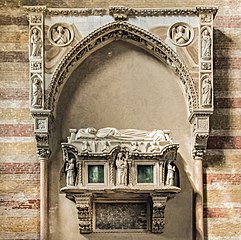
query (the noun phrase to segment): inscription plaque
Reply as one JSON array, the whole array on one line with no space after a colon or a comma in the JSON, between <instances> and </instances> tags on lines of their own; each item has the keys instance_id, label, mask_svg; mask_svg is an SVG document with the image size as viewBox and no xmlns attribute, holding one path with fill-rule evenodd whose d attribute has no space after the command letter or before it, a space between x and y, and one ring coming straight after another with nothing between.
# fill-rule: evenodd
<instances>
[{"instance_id":1,"label":"inscription plaque","mask_svg":"<svg viewBox=\"0 0 241 240\"><path fill-rule=\"evenodd\" d=\"M147 203L96 203L95 207L96 213L96 221L95 230L104 230L108 231L121 230L127 231L128 230L148 230L147 211Z\"/></svg>"}]
</instances>

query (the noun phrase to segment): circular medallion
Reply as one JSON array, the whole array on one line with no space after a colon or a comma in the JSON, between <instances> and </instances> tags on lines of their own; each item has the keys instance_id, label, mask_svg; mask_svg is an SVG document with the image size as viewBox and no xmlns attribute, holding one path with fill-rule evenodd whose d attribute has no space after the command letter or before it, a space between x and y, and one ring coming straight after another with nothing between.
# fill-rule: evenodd
<instances>
[{"instance_id":1,"label":"circular medallion","mask_svg":"<svg viewBox=\"0 0 241 240\"><path fill-rule=\"evenodd\" d=\"M73 40L74 36L74 32L72 28L72 27L67 24L63 23L58 23L53 25L49 28L48 35L49 39L52 44L58 46L66 46L70 44Z\"/></svg>"},{"instance_id":2,"label":"circular medallion","mask_svg":"<svg viewBox=\"0 0 241 240\"><path fill-rule=\"evenodd\" d=\"M180 23L176 23L169 28L169 38L171 39L172 43L176 45L181 47L186 46L191 43L194 37L194 33L193 28L190 27L187 23L179 22Z\"/></svg>"}]
</instances>

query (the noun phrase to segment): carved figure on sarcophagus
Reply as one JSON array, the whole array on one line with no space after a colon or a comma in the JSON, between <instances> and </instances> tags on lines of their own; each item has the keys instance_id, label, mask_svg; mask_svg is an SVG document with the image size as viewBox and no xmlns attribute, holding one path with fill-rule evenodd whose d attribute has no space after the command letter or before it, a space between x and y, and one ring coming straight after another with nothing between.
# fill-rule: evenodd
<instances>
[{"instance_id":1,"label":"carved figure on sarcophagus","mask_svg":"<svg viewBox=\"0 0 241 240\"><path fill-rule=\"evenodd\" d=\"M67 188L69 186L73 186L75 185L76 175L76 169L75 162L74 158L72 158L67 162L65 172L66 170L66 184Z\"/></svg>"},{"instance_id":2,"label":"carved figure on sarcophagus","mask_svg":"<svg viewBox=\"0 0 241 240\"><path fill-rule=\"evenodd\" d=\"M174 186L175 178L175 169L176 171L175 167L176 169L175 165L174 165L169 162L167 166L167 170L166 181L166 185L169 186Z\"/></svg>"},{"instance_id":3,"label":"carved figure on sarcophagus","mask_svg":"<svg viewBox=\"0 0 241 240\"><path fill-rule=\"evenodd\" d=\"M119 152L116 157L115 163L116 165L116 185L119 186L127 186L128 168L128 153L123 152Z\"/></svg>"},{"instance_id":4,"label":"carved figure on sarcophagus","mask_svg":"<svg viewBox=\"0 0 241 240\"><path fill-rule=\"evenodd\" d=\"M81 176L81 171L80 173L81 167L81 166L79 162L77 161L76 156L76 152L73 151L76 149L67 148L63 148L64 158L64 163L65 181L66 187L69 188L76 187L79 183L80 181L79 176Z\"/></svg>"}]
</instances>

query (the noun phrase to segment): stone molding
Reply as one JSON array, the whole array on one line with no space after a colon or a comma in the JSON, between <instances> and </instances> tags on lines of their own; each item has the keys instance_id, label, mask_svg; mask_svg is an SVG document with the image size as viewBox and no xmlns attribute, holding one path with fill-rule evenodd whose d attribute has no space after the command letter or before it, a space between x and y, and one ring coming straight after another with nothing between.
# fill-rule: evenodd
<instances>
[{"instance_id":1,"label":"stone molding","mask_svg":"<svg viewBox=\"0 0 241 240\"><path fill-rule=\"evenodd\" d=\"M156 8L133 8L122 6L111 6L108 8L52 8L48 8L45 6L25 6L26 11L34 13L44 11L46 15L54 16L58 15L71 16L92 16L92 15L96 16L109 15L113 16L121 14L125 15L129 17L149 17L166 16L164 15L172 16L176 16L180 15L187 16L198 16L201 14L211 14L215 16L217 12L217 7L207 7L185 8L168 8L164 9Z\"/></svg>"}]
</instances>

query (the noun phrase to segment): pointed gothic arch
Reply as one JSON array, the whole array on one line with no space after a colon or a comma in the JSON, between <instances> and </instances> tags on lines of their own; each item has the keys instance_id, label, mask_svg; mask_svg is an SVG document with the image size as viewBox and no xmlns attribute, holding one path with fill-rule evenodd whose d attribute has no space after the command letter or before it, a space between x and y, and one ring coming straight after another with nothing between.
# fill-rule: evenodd
<instances>
[{"instance_id":1,"label":"pointed gothic arch","mask_svg":"<svg viewBox=\"0 0 241 240\"><path fill-rule=\"evenodd\" d=\"M97 50L114 41L119 40L126 41L139 47L146 50L161 61L164 62L172 68L176 73L184 86L186 93L185 95L188 109L190 114L196 109L198 109L198 96L195 84L187 68L177 54L160 39L149 32L141 28L126 22L112 22L99 28L84 38L67 53L54 72L50 85L47 92L47 96L45 108L54 111L58 97L61 91L61 86L65 83L72 72L78 67L80 63L90 55Z\"/></svg>"}]
</instances>

